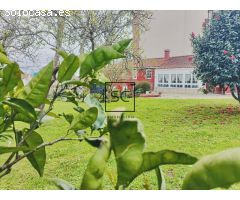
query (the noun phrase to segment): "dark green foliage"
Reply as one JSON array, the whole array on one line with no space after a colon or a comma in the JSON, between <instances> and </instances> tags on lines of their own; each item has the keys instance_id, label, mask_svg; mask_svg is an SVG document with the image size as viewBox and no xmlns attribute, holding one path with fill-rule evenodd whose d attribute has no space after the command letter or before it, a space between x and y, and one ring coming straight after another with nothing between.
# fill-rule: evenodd
<instances>
[{"instance_id":1,"label":"dark green foliage","mask_svg":"<svg viewBox=\"0 0 240 200\"><path fill-rule=\"evenodd\" d=\"M69 129L72 130L76 131L85 129L92 126L92 124L96 121L98 113L98 111L96 107L92 107L85 111L81 113L80 113L74 117L72 121Z\"/></svg>"},{"instance_id":2,"label":"dark green foliage","mask_svg":"<svg viewBox=\"0 0 240 200\"><path fill-rule=\"evenodd\" d=\"M115 59L123 58L126 57L122 54L129 44L131 40L123 40L118 43L111 46L102 47L98 48L90 53L80 58L81 62L80 60L80 77L83 78L87 76L89 74L93 75L94 73L98 71L111 61Z\"/></svg>"},{"instance_id":3,"label":"dark green foliage","mask_svg":"<svg viewBox=\"0 0 240 200\"><path fill-rule=\"evenodd\" d=\"M0 51L0 63L3 64L11 64L12 63L5 53L3 47L1 46L2 51Z\"/></svg>"},{"instance_id":4,"label":"dark green foliage","mask_svg":"<svg viewBox=\"0 0 240 200\"><path fill-rule=\"evenodd\" d=\"M79 67L80 62L78 56L73 55L75 54L70 54L70 55L66 57L59 67L58 77L58 81L61 83L65 81L69 81L72 77L76 71Z\"/></svg>"},{"instance_id":5,"label":"dark green foliage","mask_svg":"<svg viewBox=\"0 0 240 200\"><path fill-rule=\"evenodd\" d=\"M150 84L147 82L141 82L137 83L137 84L135 88L135 91L138 93L146 93L146 91L150 91Z\"/></svg>"},{"instance_id":6,"label":"dark green foliage","mask_svg":"<svg viewBox=\"0 0 240 200\"><path fill-rule=\"evenodd\" d=\"M12 108L15 112L15 114L18 114L26 117L30 121L35 121L37 119L37 115L34 109L27 101L20 99L15 98L11 98L11 99L6 100L2 102L2 103L7 105Z\"/></svg>"},{"instance_id":7,"label":"dark green foliage","mask_svg":"<svg viewBox=\"0 0 240 200\"><path fill-rule=\"evenodd\" d=\"M194 62L196 66L195 72L198 78L204 82L212 86L218 86L223 87L230 86L233 96L236 100L240 101L240 59L239 48L240 50L240 11L229 11L214 11L212 19L210 19L209 23L206 23L202 35L196 36L192 32L191 38L192 44L194 51ZM235 88L237 90L237 94L234 93Z\"/></svg>"},{"instance_id":8,"label":"dark green foliage","mask_svg":"<svg viewBox=\"0 0 240 200\"><path fill-rule=\"evenodd\" d=\"M101 138L85 138L85 142L86 140L91 146L95 147L99 147L101 144L103 140L103 138L99 137Z\"/></svg>"},{"instance_id":9,"label":"dark green foliage","mask_svg":"<svg viewBox=\"0 0 240 200\"><path fill-rule=\"evenodd\" d=\"M53 71L53 62L51 62L45 67L34 77L32 79L20 92L16 94L17 98L23 99L27 101L29 103L35 108L43 104L46 98L48 93Z\"/></svg>"},{"instance_id":10,"label":"dark green foliage","mask_svg":"<svg viewBox=\"0 0 240 200\"><path fill-rule=\"evenodd\" d=\"M13 90L15 86L17 86L18 83L21 79L21 72L18 65L15 62L4 67L2 71L2 81L0 81L0 100L2 95L2 98L5 95L9 92Z\"/></svg>"},{"instance_id":11,"label":"dark green foliage","mask_svg":"<svg viewBox=\"0 0 240 200\"><path fill-rule=\"evenodd\" d=\"M112 147L116 158L117 166L118 177L117 184L117 189L120 185L125 187L129 185L131 181L137 176L143 162L143 158L142 155L144 147L145 140L143 131L143 127L140 121L134 120L124 120L123 115L119 121L113 121L109 120L108 125L108 129L109 129Z\"/></svg>"},{"instance_id":12,"label":"dark green foliage","mask_svg":"<svg viewBox=\"0 0 240 200\"><path fill-rule=\"evenodd\" d=\"M92 107L96 107L98 110L98 114L97 119L93 125L93 129L96 130L103 128L106 124L106 116L103 108L100 102L94 97L90 94L85 97L84 101L88 106Z\"/></svg>"},{"instance_id":13,"label":"dark green foliage","mask_svg":"<svg viewBox=\"0 0 240 200\"><path fill-rule=\"evenodd\" d=\"M46 154L45 147L43 147L38 150L34 152L33 153L28 155L27 158L31 164L36 170L39 174L41 176L43 176L44 167L46 162ZM29 136L27 135L25 135L26 139L25 140L24 145L32 149L36 148L43 143L43 140L41 136L36 132L32 132ZM29 151L23 151L26 153Z\"/></svg>"}]
</instances>

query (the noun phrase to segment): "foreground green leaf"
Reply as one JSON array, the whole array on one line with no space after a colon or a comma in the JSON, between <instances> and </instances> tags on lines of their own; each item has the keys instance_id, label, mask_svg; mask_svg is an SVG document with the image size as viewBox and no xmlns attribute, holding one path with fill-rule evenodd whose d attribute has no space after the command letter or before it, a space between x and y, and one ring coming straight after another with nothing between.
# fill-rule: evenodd
<instances>
[{"instance_id":1,"label":"foreground green leaf","mask_svg":"<svg viewBox=\"0 0 240 200\"><path fill-rule=\"evenodd\" d=\"M111 142L114 153L116 158L118 178L117 183L117 188L121 186L127 187L133 179L137 176L140 169L142 165L143 159L142 154L144 147L145 140L144 137L143 129L142 125L140 121L136 119L124 119L123 114L120 120L115 120L109 119L108 124L108 129L110 133Z\"/></svg>"},{"instance_id":2,"label":"foreground green leaf","mask_svg":"<svg viewBox=\"0 0 240 200\"><path fill-rule=\"evenodd\" d=\"M3 94L6 94L11 91L17 86L19 81L21 81L21 72L18 65L15 63L13 63L8 65L3 68L3 76L2 80L3 90Z\"/></svg>"},{"instance_id":3,"label":"foreground green leaf","mask_svg":"<svg viewBox=\"0 0 240 200\"><path fill-rule=\"evenodd\" d=\"M3 107L3 105L4 104L0 103L0 117L4 117L5 113L5 111Z\"/></svg>"},{"instance_id":4,"label":"foreground green leaf","mask_svg":"<svg viewBox=\"0 0 240 200\"><path fill-rule=\"evenodd\" d=\"M74 118L73 114L67 114L63 113L62 115L69 124L71 124Z\"/></svg>"},{"instance_id":5,"label":"foreground green leaf","mask_svg":"<svg viewBox=\"0 0 240 200\"><path fill-rule=\"evenodd\" d=\"M62 58L66 59L68 57L68 53L66 51L57 49L52 49L55 50Z\"/></svg>"},{"instance_id":6,"label":"foreground green leaf","mask_svg":"<svg viewBox=\"0 0 240 200\"><path fill-rule=\"evenodd\" d=\"M83 61L81 64L80 73L80 77L83 78L87 75L89 74L93 74L95 72L99 70L107 64L112 60L126 57L121 53L124 53L116 50L121 50L122 52L123 47L116 47L114 50L113 46L108 46L106 47L100 47L93 51L89 54L85 56ZM118 43L119 45L123 45L122 43ZM124 49L126 48L125 46Z\"/></svg>"},{"instance_id":7,"label":"foreground green leaf","mask_svg":"<svg viewBox=\"0 0 240 200\"><path fill-rule=\"evenodd\" d=\"M240 148L234 148L236 149L231 149L212 155L206 156L198 161L192 168L190 172L186 176L184 180L182 188L185 190L205 190L212 189L220 187L225 188L229 188L231 185L240 181Z\"/></svg>"},{"instance_id":8,"label":"foreground green leaf","mask_svg":"<svg viewBox=\"0 0 240 200\"><path fill-rule=\"evenodd\" d=\"M76 131L85 129L92 126L92 124L96 121L98 113L98 111L96 107L92 107L85 111L81 113L80 112L77 116L76 115L72 121L69 129L72 130Z\"/></svg>"},{"instance_id":9,"label":"foreground green leaf","mask_svg":"<svg viewBox=\"0 0 240 200\"><path fill-rule=\"evenodd\" d=\"M21 91L17 96L17 98L23 99L27 101L35 108L39 106L43 103L44 103L48 93L53 71L53 62L51 62L45 67L34 77L32 79Z\"/></svg>"},{"instance_id":10,"label":"foreground green leaf","mask_svg":"<svg viewBox=\"0 0 240 200\"><path fill-rule=\"evenodd\" d=\"M143 153L143 162L139 172L139 174L156 168L161 165L174 164L184 164L188 165L193 164L197 161L197 158L185 153L178 152L170 150L161 150L163 151L155 152L147 152Z\"/></svg>"},{"instance_id":11,"label":"foreground green leaf","mask_svg":"<svg viewBox=\"0 0 240 200\"><path fill-rule=\"evenodd\" d=\"M27 101L20 99L15 98L11 98L11 99L4 101L3 100L3 104L5 104L11 107L15 112L20 114L21 115L25 115L30 121L34 121L38 118L37 117L36 113L34 109Z\"/></svg>"},{"instance_id":12,"label":"foreground green leaf","mask_svg":"<svg viewBox=\"0 0 240 200\"><path fill-rule=\"evenodd\" d=\"M110 155L110 144L107 140L103 140L100 145L96 152L92 157L89 162L82 181L81 188L83 190L97 190L102 189L102 181L103 177L106 167L106 165Z\"/></svg>"},{"instance_id":13,"label":"foreground green leaf","mask_svg":"<svg viewBox=\"0 0 240 200\"><path fill-rule=\"evenodd\" d=\"M103 140L103 138L102 137L92 138L87 138L86 136L85 141L89 143L87 144L89 144L94 147L99 147L101 144Z\"/></svg>"},{"instance_id":14,"label":"foreground green leaf","mask_svg":"<svg viewBox=\"0 0 240 200\"><path fill-rule=\"evenodd\" d=\"M59 118L61 117L57 114L53 112L48 112L47 115L48 116L55 118Z\"/></svg>"},{"instance_id":15,"label":"foreground green leaf","mask_svg":"<svg viewBox=\"0 0 240 200\"><path fill-rule=\"evenodd\" d=\"M40 176L43 176L44 168L46 161L46 156L45 147L44 147L27 156L27 158L31 164L33 166ZM44 142L42 138L37 132L33 132L30 136L26 137L24 144L31 149L34 149L40 145ZM27 153L29 151L24 151L24 153Z\"/></svg>"},{"instance_id":16,"label":"foreground green leaf","mask_svg":"<svg viewBox=\"0 0 240 200\"><path fill-rule=\"evenodd\" d=\"M61 84L64 81L66 81L70 80L76 71L79 67L79 60L78 56L73 55L75 54L70 54L70 55L66 57L60 65L59 67L58 76L58 80Z\"/></svg>"},{"instance_id":17,"label":"foreground green leaf","mask_svg":"<svg viewBox=\"0 0 240 200\"><path fill-rule=\"evenodd\" d=\"M2 118L0 119L4 119L2 123L0 125L0 133L4 132L11 126L12 122L10 118L4 118L6 119Z\"/></svg>"},{"instance_id":18,"label":"foreground green leaf","mask_svg":"<svg viewBox=\"0 0 240 200\"><path fill-rule=\"evenodd\" d=\"M125 50L129 45L132 40L133 39L125 39L123 40L122 40L117 43L113 45L113 49L114 49L119 52L122 53L125 51Z\"/></svg>"},{"instance_id":19,"label":"foreground green leaf","mask_svg":"<svg viewBox=\"0 0 240 200\"><path fill-rule=\"evenodd\" d=\"M104 109L99 101L94 97L90 94L89 94L85 97L84 102L90 107L96 107L98 110L98 115L96 120L94 124L93 125L93 129L96 130L101 129L99 128L104 128L106 124L106 116L104 110Z\"/></svg>"},{"instance_id":20,"label":"foreground green leaf","mask_svg":"<svg viewBox=\"0 0 240 200\"><path fill-rule=\"evenodd\" d=\"M5 50L4 49L3 45L0 43L0 52L4 54L5 55L7 55Z\"/></svg>"},{"instance_id":21,"label":"foreground green leaf","mask_svg":"<svg viewBox=\"0 0 240 200\"><path fill-rule=\"evenodd\" d=\"M0 63L5 64L12 64L12 60L11 62L10 60L4 53L0 51Z\"/></svg>"}]
</instances>

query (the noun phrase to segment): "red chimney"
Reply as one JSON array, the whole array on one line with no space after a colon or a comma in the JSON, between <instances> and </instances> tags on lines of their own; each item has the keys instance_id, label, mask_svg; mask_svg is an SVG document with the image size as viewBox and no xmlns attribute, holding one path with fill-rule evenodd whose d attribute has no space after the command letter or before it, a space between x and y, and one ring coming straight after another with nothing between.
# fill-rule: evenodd
<instances>
[{"instance_id":1,"label":"red chimney","mask_svg":"<svg viewBox=\"0 0 240 200\"><path fill-rule=\"evenodd\" d=\"M164 52L164 59L167 60L170 58L170 50L169 49L165 49Z\"/></svg>"}]
</instances>

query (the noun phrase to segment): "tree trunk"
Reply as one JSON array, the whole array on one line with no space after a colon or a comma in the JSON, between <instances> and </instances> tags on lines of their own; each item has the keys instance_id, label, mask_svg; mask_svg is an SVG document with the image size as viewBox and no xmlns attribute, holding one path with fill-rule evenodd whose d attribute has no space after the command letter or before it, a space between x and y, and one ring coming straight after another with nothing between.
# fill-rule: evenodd
<instances>
[{"instance_id":1,"label":"tree trunk","mask_svg":"<svg viewBox=\"0 0 240 200\"><path fill-rule=\"evenodd\" d=\"M90 38L91 46L91 50L94 51L95 49L95 43L93 38Z\"/></svg>"},{"instance_id":2,"label":"tree trunk","mask_svg":"<svg viewBox=\"0 0 240 200\"><path fill-rule=\"evenodd\" d=\"M64 18L63 18L59 16L57 19L57 26L56 43L56 47L54 48L59 49L63 48L62 47L64 35L64 31L65 23ZM54 68L54 79L56 79L56 77L55 77L57 73L58 69L59 62L59 58L60 58L58 53L56 51L53 62Z\"/></svg>"},{"instance_id":3,"label":"tree trunk","mask_svg":"<svg viewBox=\"0 0 240 200\"><path fill-rule=\"evenodd\" d=\"M236 86L236 95L235 92L235 88L231 89L231 93L234 99L238 101L240 104L240 87L238 86Z\"/></svg>"},{"instance_id":4,"label":"tree trunk","mask_svg":"<svg viewBox=\"0 0 240 200\"><path fill-rule=\"evenodd\" d=\"M61 49L62 47L63 40L64 34L64 30L65 22L63 17L58 16L57 21L57 27L56 44L56 49ZM54 69L53 70L52 81L49 87L48 94L48 96L50 92L51 94L51 88L54 82L57 78L56 77L57 72L58 72L59 59L59 55L56 51L53 61L53 65ZM42 112L43 112L45 105L45 103L44 103L39 107L41 111Z\"/></svg>"},{"instance_id":5,"label":"tree trunk","mask_svg":"<svg viewBox=\"0 0 240 200\"><path fill-rule=\"evenodd\" d=\"M220 90L222 95L225 95L225 86L224 85L220 85Z\"/></svg>"}]
</instances>

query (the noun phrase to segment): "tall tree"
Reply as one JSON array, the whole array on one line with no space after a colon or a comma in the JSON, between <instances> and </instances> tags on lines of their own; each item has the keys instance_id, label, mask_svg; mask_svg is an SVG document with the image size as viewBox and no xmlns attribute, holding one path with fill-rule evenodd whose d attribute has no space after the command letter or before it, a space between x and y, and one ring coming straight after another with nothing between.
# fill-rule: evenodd
<instances>
[{"instance_id":1,"label":"tall tree","mask_svg":"<svg viewBox=\"0 0 240 200\"><path fill-rule=\"evenodd\" d=\"M204 24L203 34L196 36L192 32L191 39L192 43L194 52L194 63L196 64L196 68L195 72L198 78L212 86L218 86L224 87L229 86L231 89L232 96L238 101L240 102L240 11L214 11L212 17L209 22Z\"/></svg>"}]
</instances>

